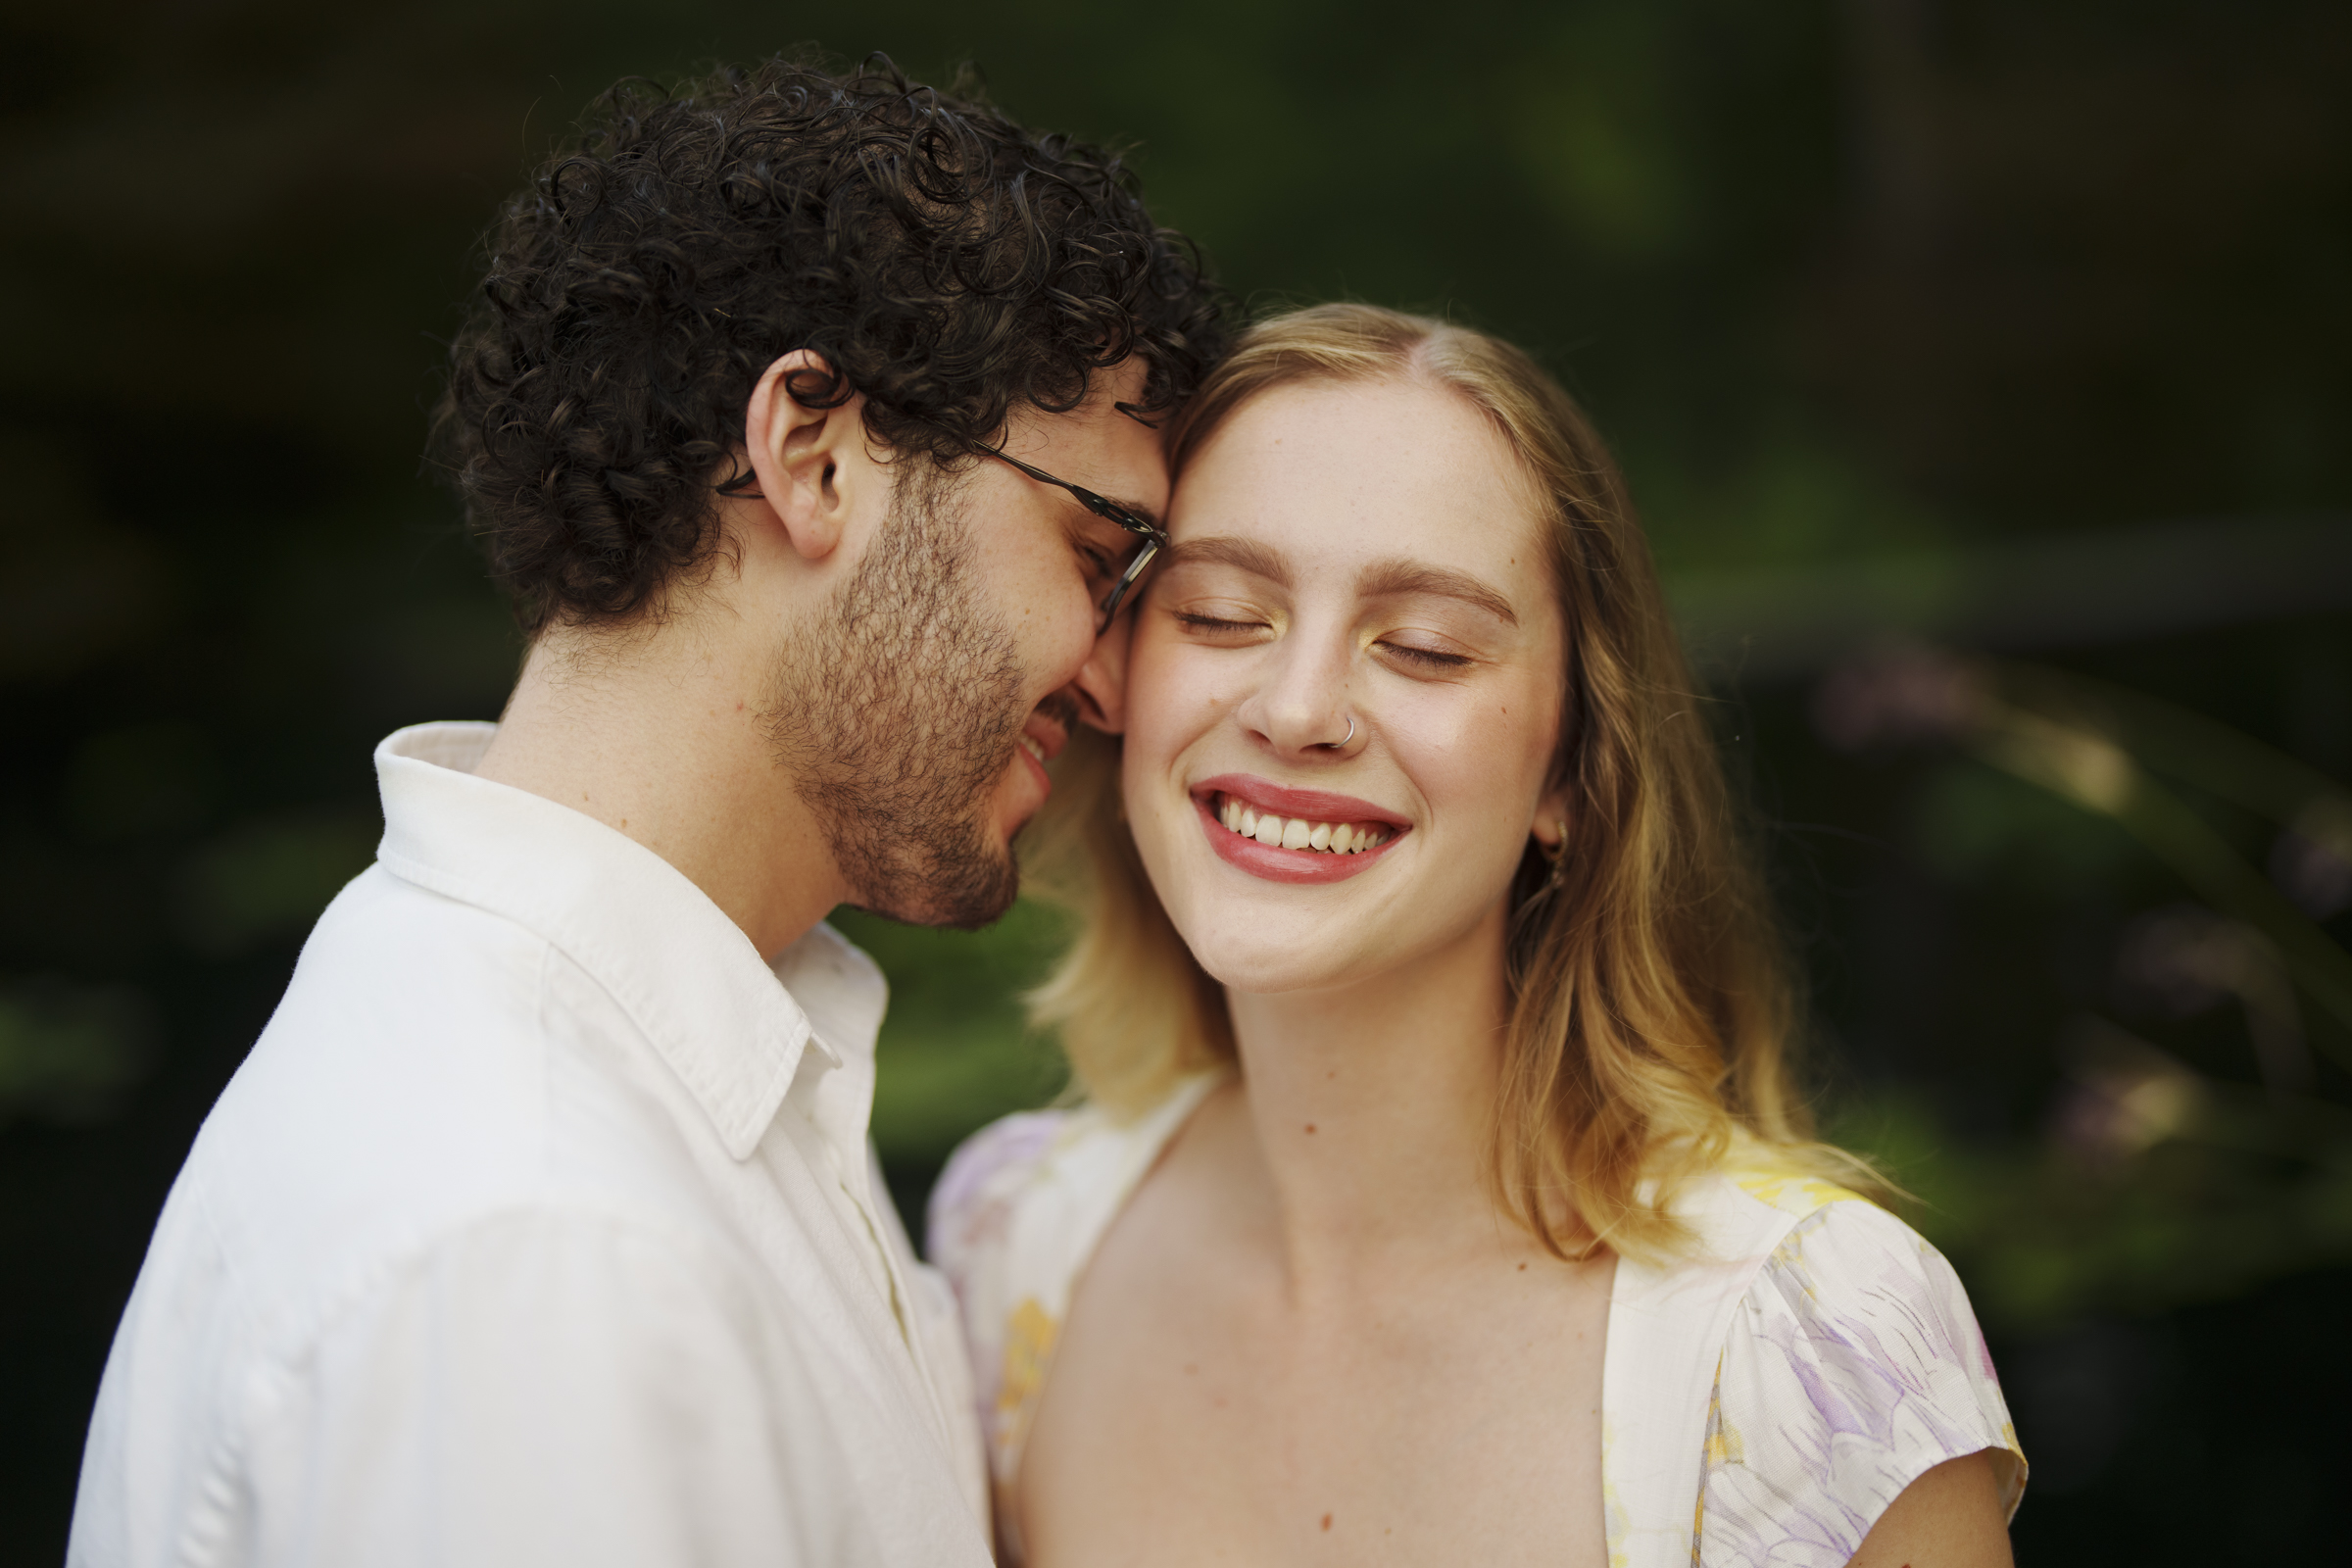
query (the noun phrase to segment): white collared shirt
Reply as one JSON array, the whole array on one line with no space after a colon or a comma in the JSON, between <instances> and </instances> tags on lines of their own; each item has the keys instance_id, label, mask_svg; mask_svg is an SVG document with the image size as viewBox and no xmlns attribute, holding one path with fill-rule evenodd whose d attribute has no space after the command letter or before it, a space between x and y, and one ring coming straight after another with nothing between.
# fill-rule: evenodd
<instances>
[{"instance_id":1,"label":"white collared shirt","mask_svg":"<svg viewBox=\"0 0 2352 1568\"><path fill-rule=\"evenodd\" d=\"M400 731L376 752L386 823L379 858L322 915L276 1013L208 1119L170 1197L116 1340L92 1422L68 1556L75 1568L190 1564L481 1565L986 1565L984 1474L952 1300L908 1249L865 1143L885 985L870 960L822 925L769 965L707 896L654 853L578 811L470 774L493 726L444 723Z\"/></svg>"}]
</instances>

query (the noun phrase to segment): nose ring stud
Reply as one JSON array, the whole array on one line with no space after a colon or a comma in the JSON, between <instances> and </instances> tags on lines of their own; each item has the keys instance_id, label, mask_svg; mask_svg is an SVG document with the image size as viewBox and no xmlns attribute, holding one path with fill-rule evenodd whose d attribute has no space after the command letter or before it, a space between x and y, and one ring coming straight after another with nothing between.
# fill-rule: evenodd
<instances>
[{"instance_id":1,"label":"nose ring stud","mask_svg":"<svg viewBox=\"0 0 2352 1568\"><path fill-rule=\"evenodd\" d=\"M1340 742L1332 743L1319 743L1335 752L1344 750L1351 743L1355 727L1352 715L1348 715L1348 727L1347 733Z\"/></svg>"}]
</instances>

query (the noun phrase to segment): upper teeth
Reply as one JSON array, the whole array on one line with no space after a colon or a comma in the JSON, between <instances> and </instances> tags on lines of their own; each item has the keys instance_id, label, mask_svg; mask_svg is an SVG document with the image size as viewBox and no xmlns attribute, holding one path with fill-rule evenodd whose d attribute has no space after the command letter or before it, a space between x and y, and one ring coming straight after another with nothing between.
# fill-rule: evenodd
<instances>
[{"instance_id":1,"label":"upper teeth","mask_svg":"<svg viewBox=\"0 0 2352 1568\"><path fill-rule=\"evenodd\" d=\"M1222 798L1219 815L1225 828L1269 846L1342 854L1361 853L1385 842L1391 832L1384 824L1316 822L1258 812L1247 804L1229 795Z\"/></svg>"},{"instance_id":2,"label":"upper teeth","mask_svg":"<svg viewBox=\"0 0 2352 1568\"><path fill-rule=\"evenodd\" d=\"M1048 760L1043 747L1037 740L1023 732L1018 738L1021 746L1042 763Z\"/></svg>"}]
</instances>

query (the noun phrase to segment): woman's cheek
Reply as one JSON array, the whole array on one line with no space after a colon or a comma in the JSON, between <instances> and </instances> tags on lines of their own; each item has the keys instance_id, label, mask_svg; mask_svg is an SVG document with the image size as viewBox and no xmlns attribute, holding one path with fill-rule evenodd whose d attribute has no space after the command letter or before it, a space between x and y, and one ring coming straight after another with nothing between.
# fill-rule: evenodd
<instances>
[{"instance_id":1,"label":"woman's cheek","mask_svg":"<svg viewBox=\"0 0 2352 1568\"><path fill-rule=\"evenodd\" d=\"M1211 674L1198 651L1164 635L1148 636L1140 632L1131 654L1128 693L1130 750L1140 741L1144 756L1163 766L1173 764L1179 752L1203 727L1215 700L1204 685Z\"/></svg>"},{"instance_id":2,"label":"woman's cheek","mask_svg":"<svg viewBox=\"0 0 2352 1568\"><path fill-rule=\"evenodd\" d=\"M1400 766L1411 776L1418 790L1435 804L1456 804L1492 792L1497 781L1497 738L1488 713L1461 700L1460 693L1440 688L1407 693L1384 714L1383 735Z\"/></svg>"},{"instance_id":3,"label":"woman's cheek","mask_svg":"<svg viewBox=\"0 0 2352 1568\"><path fill-rule=\"evenodd\" d=\"M1476 826L1477 832L1502 831L1515 840L1528 805L1541 794L1550 759L1557 720L1546 716L1542 693L1533 689L1475 699L1457 688L1434 687L1414 694L1397 705L1388 731L1399 764L1441 816Z\"/></svg>"},{"instance_id":4,"label":"woman's cheek","mask_svg":"<svg viewBox=\"0 0 2352 1568\"><path fill-rule=\"evenodd\" d=\"M1147 638L1140 630L1130 656L1125 737L1122 748L1122 792L1129 821L1143 834L1166 837L1180 825L1167 819L1191 803L1180 792L1181 779L1175 776L1191 721L1183 675L1183 650L1170 648L1166 638Z\"/></svg>"}]
</instances>

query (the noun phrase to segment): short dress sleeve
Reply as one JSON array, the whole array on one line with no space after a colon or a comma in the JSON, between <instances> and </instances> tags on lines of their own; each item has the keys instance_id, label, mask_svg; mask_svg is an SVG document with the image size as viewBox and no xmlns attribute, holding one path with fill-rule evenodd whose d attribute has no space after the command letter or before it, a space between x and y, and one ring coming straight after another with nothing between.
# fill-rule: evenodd
<instances>
[{"instance_id":1,"label":"short dress sleeve","mask_svg":"<svg viewBox=\"0 0 2352 1568\"><path fill-rule=\"evenodd\" d=\"M1706 1427L1693 1560L1700 1568L1842 1568L1886 1509L1912 1481L1945 1460L1991 1449L2006 1512L2015 1512L2027 1471L1989 1355L1961 1283L1944 1257L1901 1221L1866 1200L1826 1202L1797 1222L1773 1250L1733 1311L1716 1373Z\"/></svg>"},{"instance_id":2,"label":"short dress sleeve","mask_svg":"<svg viewBox=\"0 0 2352 1568\"><path fill-rule=\"evenodd\" d=\"M956 1151L933 1189L926 1217L927 1256L947 1278L957 1299L972 1372L975 1415L994 1460L1001 1446L1006 1350L1018 1290L1010 1242L1021 1200L1060 1140L1072 1113L1062 1109L1012 1114L983 1128Z\"/></svg>"}]
</instances>

